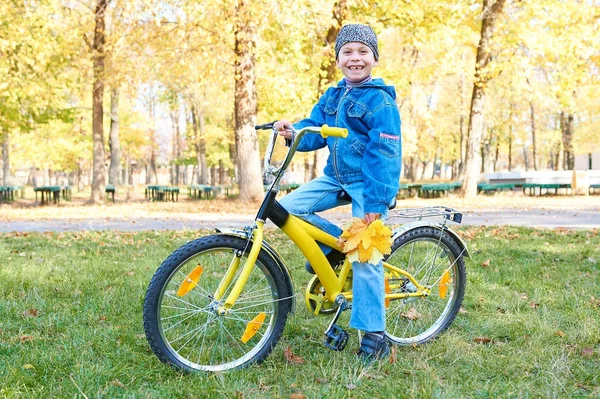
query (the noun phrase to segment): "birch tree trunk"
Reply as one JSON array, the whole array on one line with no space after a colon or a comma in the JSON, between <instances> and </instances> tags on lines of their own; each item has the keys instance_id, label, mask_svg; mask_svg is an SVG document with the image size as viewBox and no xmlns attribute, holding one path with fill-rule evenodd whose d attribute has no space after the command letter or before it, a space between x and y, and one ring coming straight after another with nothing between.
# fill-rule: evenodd
<instances>
[{"instance_id":1,"label":"birch tree trunk","mask_svg":"<svg viewBox=\"0 0 600 399\"><path fill-rule=\"evenodd\" d=\"M110 158L109 177L109 184L116 186L120 184L120 169L121 155L119 135L119 119L118 114L119 92L119 88L113 88L111 91L111 121L109 137Z\"/></svg>"},{"instance_id":2,"label":"birch tree trunk","mask_svg":"<svg viewBox=\"0 0 600 399\"><path fill-rule=\"evenodd\" d=\"M100 202L103 198L103 190L105 182L105 158L103 128L103 108L105 61L105 16L108 0L98 0L96 4L95 13L95 27L93 45L93 76L94 76L92 104L93 114L92 122L93 150L92 189L90 201L93 203Z\"/></svg>"},{"instance_id":3,"label":"birch tree trunk","mask_svg":"<svg viewBox=\"0 0 600 399\"><path fill-rule=\"evenodd\" d=\"M197 177L197 183L206 185L208 182L208 176L206 154L206 146L204 136L204 113L202 110L198 110L193 104L191 108L192 112L192 120L194 132L194 147L195 145L197 163L199 171Z\"/></svg>"},{"instance_id":4,"label":"birch tree trunk","mask_svg":"<svg viewBox=\"0 0 600 399\"><path fill-rule=\"evenodd\" d=\"M242 201L257 200L263 196L262 178L257 134L254 128L256 121L257 101L255 73L256 26L247 0L239 0L236 6L236 18L234 30L235 36L235 97L234 101L235 139L237 146L237 159L239 174L239 197Z\"/></svg>"},{"instance_id":5,"label":"birch tree trunk","mask_svg":"<svg viewBox=\"0 0 600 399\"><path fill-rule=\"evenodd\" d=\"M574 170L574 155L573 140L573 136L574 128L573 130L574 117L572 113L565 114L565 112L561 112L561 128L562 132L563 154L563 170Z\"/></svg>"},{"instance_id":6,"label":"birch tree trunk","mask_svg":"<svg viewBox=\"0 0 600 399\"><path fill-rule=\"evenodd\" d=\"M472 96L468 131L469 137L467 145L465 168L465 177L461 188L461 192L464 197L475 197L477 194L477 185L481 169L482 160L480 155L481 143L484 127L484 118L483 114L485 102L485 87L490 78L487 74L486 69L490 61L490 53L491 41L495 25L498 17L502 11L505 0L498 0L491 6L492 0L483 0L482 22L480 38L476 56L475 77Z\"/></svg>"},{"instance_id":7,"label":"birch tree trunk","mask_svg":"<svg viewBox=\"0 0 600 399\"><path fill-rule=\"evenodd\" d=\"M3 164L3 186L9 186L11 181L10 168L10 163L9 140L9 133L5 128L3 132L0 136L1 144L1 149Z\"/></svg>"},{"instance_id":8,"label":"birch tree trunk","mask_svg":"<svg viewBox=\"0 0 600 399\"><path fill-rule=\"evenodd\" d=\"M530 104L531 123L532 137L532 150L533 166L535 171L538 171L537 156L536 132L535 115L535 107L533 101L531 101Z\"/></svg>"}]
</instances>

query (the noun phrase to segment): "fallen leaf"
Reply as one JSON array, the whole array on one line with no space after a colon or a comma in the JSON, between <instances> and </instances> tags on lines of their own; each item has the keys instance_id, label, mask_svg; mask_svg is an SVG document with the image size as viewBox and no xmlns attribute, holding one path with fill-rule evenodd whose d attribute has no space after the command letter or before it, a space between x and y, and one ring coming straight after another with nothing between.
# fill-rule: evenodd
<instances>
[{"instance_id":1,"label":"fallen leaf","mask_svg":"<svg viewBox=\"0 0 600 399\"><path fill-rule=\"evenodd\" d=\"M396 347L392 345L390 349L390 353L389 362L391 364L393 364L397 362L397 351Z\"/></svg>"},{"instance_id":2,"label":"fallen leaf","mask_svg":"<svg viewBox=\"0 0 600 399\"><path fill-rule=\"evenodd\" d=\"M401 313L401 316L406 318L410 320L415 320L419 319L422 315L414 308L410 308L407 313Z\"/></svg>"},{"instance_id":3,"label":"fallen leaf","mask_svg":"<svg viewBox=\"0 0 600 399\"><path fill-rule=\"evenodd\" d=\"M537 309L539 307L539 303L537 303L534 301L533 301L529 303L530 308L535 309Z\"/></svg>"},{"instance_id":4,"label":"fallen leaf","mask_svg":"<svg viewBox=\"0 0 600 399\"><path fill-rule=\"evenodd\" d=\"M352 390L357 388L357 386L355 384L351 383L349 384L347 384L346 387L348 390Z\"/></svg>"},{"instance_id":5,"label":"fallen leaf","mask_svg":"<svg viewBox=\"0 0 600 399\"><path fill-rule=\"evenodd\" d=\"M523 293L520 295L520 299L527 300L525 299L529 299L528 298L527 294Z\"/></svg>"},{"instance_id":6,"label":"fallen leaf","mask_svg":"<svg viewBox=\"0 0 600 399\"><path fill-rule=\"evenodd\" d=\"M103 315L99 317L98 320L101 321L106 321L106 316Z\"/></svg>"},{"instance_id":7,"label":"fallen leaf","mask_svg":"<svg viewBox=\"0 0 600 399\"><path fill-rule=\"evenodd\" d=\"M34 369L35 367L31 364L26 364L22 367L25 369Z\"/></svg>"},{"instance_id":8,"label":"fallen leaf","mask_svg":"<svg viewBox=\"0 0 600 399\"><path fill-rule=\"evenodd\" d=\"M28 341L32 341L33 339L33 337L29 335L21 335L19 338L20 342L23 343Z\"/></svg>"},{"instance_id":9,"label":"fallen leaf","mask_svg":"<svg viewBox=\"0 0 600 399\"><path fill-rule=\"evenodd\" d=\"M484 267L488 267L490 265L491 261L491 259L488 259L482 263L481 266Z\"/></svg>"},{"instance_id":10,"label":"fallen leaf","mask_svg":"<svg viewBox=\"0 0 600 399\"><path fill-rule=\"evenodd\" d=\"M484 337L475 337L473 340L474 342L479 343L490 343L492 340L490 338Z\"/></svg>"},{"instance_id":11,"label":"fallen leaf","mask_svg":"<svg viewBox=\"0 0 600 399\"><path fill-rule=\"evenodd\" d=\"M469 312L466 310L461 306L459 309L459 313L462 314L466 314Z\"/></svg>"},{"instance_id":12,"label":"fallen leaf","mask_svg":"<svg viewBox=\"0 0 600 399\"><path fill-rule=\"evenodd\" d=\"M304 359L302 357L295 355L292 351L291 346L287 346L287 347L284 352L284 355L285 359L288 363L295 364L300 364L304 363Z\"/></svg>"},{"instance_id":13,"label":"fallen leaf","mask_svg":"<svg viewBox=\"0 0 600 399\"><path fill-rule=\"evenodd\" d=\"M293 393L290 395L290 399L306 399L306 396L304 394L300 393Z\"/></svg>"},{"instance_id":14,"label":"fallen leaf","mask_svg":"<svg viewBox=\"0 0 600 399\"><path fill-rule=\"evenodd\" d=\"M129 276L133 276L135 273L132 271L128 271L130 272L127 272L128 277Z\"/></svg>"},{"instance_id":15,"label":"fallen leaf","mask_svg":"<svg viewBox=\"0 0 600 399\"><path fill-rule=\"evenodd\" d=\"M112 381L111 380L111 384L118 387L123 388L125 388L125 385L117 379L116 379Z\"/></svg>"},{"instance_id":16,"label":"fallen leaf","mask_svg":"<svg viewBox=\"0 0 600 399\"><path fill-rule=\"evenodd\" d=\"M23 312L23 316L27 318L32 317L38 317L38 310L34 308L31 308Z\"/></svg>"},{"instance_id":17,"label":"fallen leaf","mask_svg":"<svg viewBox=\"0 0 600 399\"><path fill-rule=\"evenodd\" d=\"M565 333L559 330L560 331L555 332L556 335L561 337L565 337L566 335Z\"/></svg>"},{"instance_id":18,"label":"fallen leaf","mask_svg":"<svg viewBox=\"0 0 600 399\"><path fill-rule=\"evenodd\" d=\"M593 356L594 352L594 349L592 348L583 348L582 351L582 356L585 357L589 357Z\"/></svg>"}]
</instances>

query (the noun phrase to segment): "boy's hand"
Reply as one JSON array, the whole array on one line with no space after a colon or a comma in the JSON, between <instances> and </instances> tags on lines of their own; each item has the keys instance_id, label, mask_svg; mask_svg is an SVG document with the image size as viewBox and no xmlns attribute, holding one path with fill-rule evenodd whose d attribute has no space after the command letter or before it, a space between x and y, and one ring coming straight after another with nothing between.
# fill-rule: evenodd
<instances>
[{"instance_id":1,"label":"boy's hand","mask_svg":"<svg viewBox=\"0 0 600 399\"><path fill-rule=\"evenodd\" d=\"M366 213L364 219L367 224L369 224L373 222L378 219L381 215L378 213Z\"/></svg>"},{"instance_id":2,"label":"boy's hand","mask_svg":"<svg viewBox=\"0 0 600 399\"><path fill-rule=\"evenodd\" d=\"M292 132L293 128L292 124L288 121L284 120L280 120L280 121L275 122L274 127L278 131L280 136L282 136L287 139L292 139Z\"/></svg>"}]
</instances>

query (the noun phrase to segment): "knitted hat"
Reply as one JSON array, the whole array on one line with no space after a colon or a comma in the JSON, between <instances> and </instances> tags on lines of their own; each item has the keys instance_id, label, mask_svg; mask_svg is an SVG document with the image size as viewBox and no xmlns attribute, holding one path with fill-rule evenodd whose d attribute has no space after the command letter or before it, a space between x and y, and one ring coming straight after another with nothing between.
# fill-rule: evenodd
<instances>
[{"instance_id":1,"label":"knitted hat","mask_svg":"<svg viewBox=\"0 0 600 399\"><path fill-rule=\"evenodd\" d=\"M366 25L358 24L350 24L342 27L336 39L335 47L336 61L338 58L340 49L346 44L352 42L359 42L364 44L370 48L373 53L375 60L377 61L379 56L378 51L377 37L372 28Z\"/></svg>"}]
</instances>

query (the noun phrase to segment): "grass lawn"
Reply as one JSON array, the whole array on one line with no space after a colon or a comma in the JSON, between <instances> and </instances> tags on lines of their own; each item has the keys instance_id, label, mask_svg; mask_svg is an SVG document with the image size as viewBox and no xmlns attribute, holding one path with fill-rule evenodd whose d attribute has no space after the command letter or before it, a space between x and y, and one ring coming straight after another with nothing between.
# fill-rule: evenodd
<instances>
[{"instance_id":1,"label":"grass lawn","mask_svg":"<svg viewBox=\"0 0 600 399\"><path fill-rule=\"evenodd\" d=\"M27 234L0 234L0 398L132 397L173 398L212 397L216 398L293 397L321 398L464 397L600 397L600 238L598 231L538 230L519 228L463 228L459 230L474 257L467 263L468 283L463 308L452 327L437 340L421 347L397 348L395 362L383 362L366 368L356 362L354 354L358 339L354 332L345 352L333 353L321 345L322 335L330 319L312 317L299 296L296 313L292 315L280 342L266 362L244 370L217 374L179 374L158 361L148 347L142 327L142 304L147 284L158 265L176 248L198 235L198 231L125 233L105 232ZM300 253L279 232L267 231L267 238L280 252L292 270L297 293L301 293L308 279ZM288 349L299 362L290 362L283 352ZM349 315L343 314L340 325L347 326Z\"/></svg>"}]
</instances>

